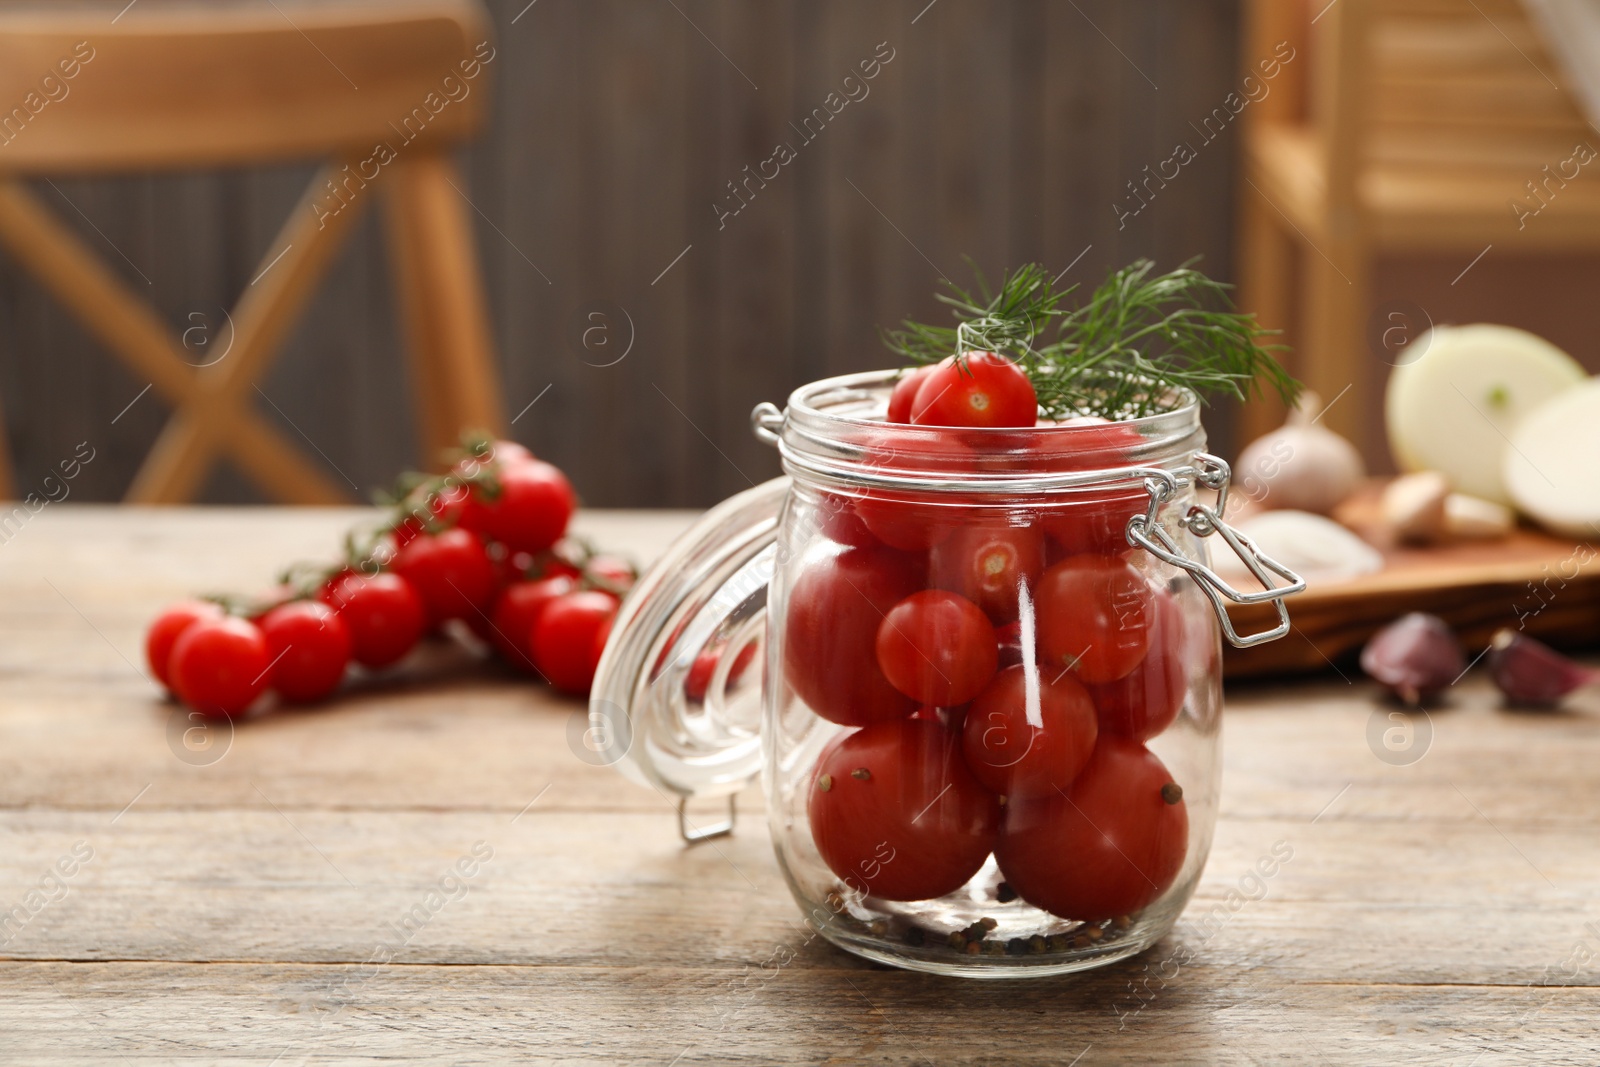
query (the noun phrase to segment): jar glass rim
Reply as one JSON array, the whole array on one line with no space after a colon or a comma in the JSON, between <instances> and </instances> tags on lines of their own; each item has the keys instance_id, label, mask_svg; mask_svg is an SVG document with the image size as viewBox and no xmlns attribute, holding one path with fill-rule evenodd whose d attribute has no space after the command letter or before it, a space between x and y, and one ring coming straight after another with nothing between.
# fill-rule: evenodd
<instances>
[{"instance_id":1,"label":"jar glass rim","mask_svg":"<svg viewBox=\"0 0 1600 1067\"><path fill-rule=\"evenodd\" d=\"M1124 472L1123 479L1101 478L1099 482L1140 479L1140 470L1184 463L1205 444L1198 397L1188 390L1175 390L1174 406L1146 417L1110 422L1050 423L1028 428L948 428L889 423L884 418L888 396L902 371L880 370L820 379L792 392L780 427L757 419L759 427L775 431L787 471L832 482L889 480L928 489L968 490L983 487L992 492L1067 489L1086 474ZM951 464L952 449L959 450L961 462Z\"/></svg>"},{"instance_id":2,"label":"jar glass rim","mask_svg":"<svg viewBox=\"0 0 1600 1067\"><path fill-rule=\"evenodd\" d=\"M874 415L861 413L879 408L878 390L891 390L904 372L898 368L854 373L816 380L793 390L788 400L788 414L819 426L835 424L842 428L880 427L884 425L881 410ZM1175 402L1162 411L1135 419L1115 420L1117 424L1134 428L1145 436L1157 438L1189 433L1198 423L1201 405L1196 394L1185 388L1177 387L1172 390ZM1045 423L1028 429L1030 433L1052 435L1082 434L1096 424ZM961 427L962 435L996 435L1015 434L1017 429L996 427Z\"/></svg>"}]
</instances>

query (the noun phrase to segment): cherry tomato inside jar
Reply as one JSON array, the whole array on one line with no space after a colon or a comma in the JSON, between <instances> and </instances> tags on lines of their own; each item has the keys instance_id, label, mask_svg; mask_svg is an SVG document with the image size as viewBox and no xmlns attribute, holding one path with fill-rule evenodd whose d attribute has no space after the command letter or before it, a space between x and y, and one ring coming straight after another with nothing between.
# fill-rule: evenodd
<instances>
[{"instance_id":1,"label":"cherry tomato inside jar","mask_svg":"<svg viewBox=\"0 0 1600 1067\"><path fill-rule=\"evenodd\" d=\"M1107 485L1091 486L1068 493L1039 510L1038 523L1062 554L1117 554L1129 548L1126 532L1129 519L1146 512L1150 495L1139 485ZM1056 428L1016 436L1029 447L1016 451L1015 462L1037 473L1059 473L1115 469L1133 464L1132 452L1147 443L1143 435L1127 424L1091 419L1073 419Z\"/></svg>"},{"instance_id":2,"label":"cherry tomato inside jar","mask_svg":"<svg viewBox=\"0 0 1600 1067\"><path fill-rule=\"evenodd\" d=\"M1040 528L1048 535L1052 547L1063 556L1083 554L1115 555L1128 550L1127 529L1129 520L1146 512L1149 502L1148 493L1141 489L1097 491L1073 501L1041 509L1038 520Z\"/></svg>"},{"instance_id":3,"label":"cherry tomato inside jar","mask_svg":"<svg viewBox=\"0 0 1600 1067\"><path fill-rule=\"evenodd\" d=\"M1018 665L1024 661L1023 639L1020 621L1015 621L996 628L996 633L999 657L999 664L1001 668Z\"/></svg>"},{"instance_id":4,"label":"cherry tomato inside jar","mask_svg":"<svg viewBox=\"0 0 1600 1067\"><path fill-rule=\"evenodd\" d=\"M832 493L820 493L814 515L818 532L835 543L851 547L865 548L880 544L858 515L851 498Z\"/></svg>"},{"instance_id":5,"label":"cherry tomato inside jar","mask_svg":"<svg viewBox=\"0 0 1600 1067\"><path fill-rule=\"evenodd\" d=\"M879 542L904 551L924 551L948 537L967 516L939 493L876 488L862 491L854 500L854 509L863 526ZM958 477L974 471L977 462L974 451L957 433L935 428L881 429L870 432L862 443L861 464L878 473L913 477Z\"/></svg>"},{"instance_id":6,"label":"cherry tomato inside jar","mask_svg":"<svg viewBox=\"0 0 1600 1067\"><path fill-rule=\"evenodd\" d=\"M813 841L827 866L852 890L889 900L921 900L943 896L961 887L980 870L993 848L1001 817L1000 801L974 778L960 755L959 738L936 721L909 719L872 725L837 738L821 755L811 777L807 809Z\"/></svg>"},{"instance_id":7,"label":"cherry tomato inside jar","mask_svg":"<svg viewBox=\"0 0 1600 1067\"><path fill-rule=\"evenodd\" d=\"M877 628L875 643L878 665L893 687L922 704L950 706L966 703L985 688L998 666L998 643L992 623L978 606L963 596L943 590L927 590L905 598L888 611Z\"/></svg>"},{"instance_id":8,"label":"cherry tomato inside jar","mask_svg":"<svg viewBox=\"0 0 1600 1067\"><path fill-rule=\"evenodd\" d=\"M1065 794L1053 789L1008 796L1005 823L995 854L1004 879L1025 901L1065 919L1089 922L1133 915L1168 890L1181 868L1187 850L1188 820L1181 789L1161 761L1135 741L1103 735L1087 765Z\"/></svg>"},{"instance_id":9,"label":"cherry tomato inside jar","mask_svg":"<svg viewBox=\"0 0 1600 1067\"><path fill-rule=\"evenodd\" d=\"M885 547L849 549L807 564L789 592L784 631L784 677L797 696L822 718L845 725L860 725L908 716L918 703L892 686L879 667L875 645L878 626L892 607L922 587L922 565L915 557Z\"/></svg>"},{"instance_id":10,"label":"cherry tomato inside jar","mask_svg":"<svg viewBox=\"0 0 1600 1067\"><path fill-rule=\"evenodd\" d=\"M1097 710L1101 729L1108 733L1143 741L1164 732L1177 717L1186 695L1188 646L1186 622L1179 601L1167 591L1155 595L1153 606L1154 625L1151 630L1148 651L1137 667L1122 679L1088 687Z\"/></svg>"},{"instance_id":11,"label":"cherry tomato inside jar","mask_svg":"<svg viewBox=\"0 0 1600 1067\"><path fill-rule=\"evenodd\" d=\"M1039 579L1037 599L1038 647L1042 663L1072 670L1084 683L1112 682L1129 674L1143 659L1148 648L1154 593L1138 570L1124 560L1114 556L1082 555L1071 557L1047 569Z\"/></svg>"},{"instance_id":12,"label":"cherry tomato inside jar","mask_svg":"<svg viewBox=\"0 0 1600 1067\"><path fill-rule=\"evenodd\" d=\"M1098 734L1095 708L1086 689L1066 672L1055 678L1041 677L1036 669L1019 665L1002 670L972 703L964 722L964 749L967 765L980 782L996 793L1009 796L1020 788L1046 792L1068 787L1090 759Z\"/></svg>"},{"instance_id":13,"label":"cherry tomato inside jar","mask_svg":"<svg viewBox=\"0 0 1600 1067\"><path fill-rule=\"evenodd\" d=\"M930 557L930 584L937 588L956 592L977 604L998 626L1018 619L1023 591L1032 589L1044 565L1043 535L1037 527L1010 523L1003 518L984 518L970 520L956 528L951 535L933 548Z\"/></svg>"}]
</instances>

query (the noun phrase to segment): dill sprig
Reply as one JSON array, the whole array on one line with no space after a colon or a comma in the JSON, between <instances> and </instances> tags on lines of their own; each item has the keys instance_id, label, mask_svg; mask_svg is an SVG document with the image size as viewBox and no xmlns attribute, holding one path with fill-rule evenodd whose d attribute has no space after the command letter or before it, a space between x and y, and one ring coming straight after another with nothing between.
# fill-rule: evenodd
<instances>
[{"instance_id":1,"label":"dill sprig","mask_svg":"<svg viewBox=\"0 0 1600 1067\"><path fill-rule=\"evenodd\" d=\"M1250 315L1234 311L1227 292L1232 288L1191 268L1192 261L1166 274L1154 274L1155 263L1143 259L1115 272L1081 304L1069 310L1061 305L1077 286L1057 290L1048 270L1029 263L1005 275L996 291L974 266L978 291L972 293L946 281L949 292L936 294L958 320L955 326L937 326L910 321L883 336L888 348L913 363L928 363L978 350L999 352L1015 360L1033 384L1045 417L1056 419L1088 414L1114 419L1137 418L1169 409L1178 390L1188 390L1204 402L1217 393L1244 399L1261 391L1263 381L1288 404L1301 388L1272 354L1282 348L1260 343L1268 335Z\"/></svg>"}]
</instances>

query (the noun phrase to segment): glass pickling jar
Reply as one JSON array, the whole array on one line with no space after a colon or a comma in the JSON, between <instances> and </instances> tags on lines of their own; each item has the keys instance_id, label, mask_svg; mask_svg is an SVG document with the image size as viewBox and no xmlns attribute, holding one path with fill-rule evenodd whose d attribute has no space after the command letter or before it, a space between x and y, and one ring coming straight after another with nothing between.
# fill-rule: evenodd
<instances>
[{"instance_id":1,"label":"glass pickling jar","mask_svg":"<svg viewBox=\"0 0 1600 1067\"><path fill-rule=\"evenodd\" d=\"M732 830L732 796L762 773L777 860L800 908L825 938L854 953L898 966L970 977L1026 976L1081 970L1140 952L1170 929L1192 893L1208 853L1218 803L1222 636L1240 646L1273 639L1289 629L1282 598L1304 586L1221 520L1230 471L1205 451L1198 403L1186 392L1170 396L1165 413L1120 423L1088 420L1023 429L949 429L884 422L894 371L822 380L795 391L785 412L764 404L753 415L756 434L779 448L786 474L716 506L670 548L622 608L592 691L589 740L598 757L678 800L682 835L691 841ZM1208 545L1220 538L1261 581L1257 592L1233 590L1208 565ZM1275 601L1278 627L1245 638L1232 630L1226 601ZM728 822L696 828L684 812L689 799L729 797Z\"/></svg>"}]
</instances>

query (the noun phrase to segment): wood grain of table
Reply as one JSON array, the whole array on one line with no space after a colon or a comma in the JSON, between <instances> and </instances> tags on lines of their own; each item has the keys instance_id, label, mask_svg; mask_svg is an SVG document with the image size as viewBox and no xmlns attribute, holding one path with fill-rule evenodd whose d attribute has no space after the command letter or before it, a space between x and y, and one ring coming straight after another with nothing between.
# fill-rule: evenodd
<instances>
[{"instance_id":1,"label":"wood grain of table","mask_svg":"<svg viewBox=\"0 0 1600 1067\"><path fill-rule=\"evenodd\" d=\"M322 554L358 511L112 508L50 506L0 548L0 925L0 1033L0 1063L13 1064L496 1062L661 1064L774 1063L1599 1063L1600 900L1600 784L1600 698L1591 692L1557 715L1503 712L1479 676L1470 674L1432 714L1426 755L1406 765L1377 758L1368 731L1393 725L1362 679L1334 676L1289 687L1235 687L1229 692L1221 816L1204 882L1177 930L1143 956L1082 975L1017 983L944 979L868 965L812 937L780 880L754 790L745 793L735 836L686 849L667 801L575 756L567 739L582 706L449 649L329 706L240 723L223 755L203 766L167 733L175 711L142 674L141 628L162 602L198 590L262 586L280 560ZM691 518L683 513L586 513L586 532L647 559ZM1267 880L1251 873L1278 841L1294 856Z\"/></svg>"}]
</instances>

